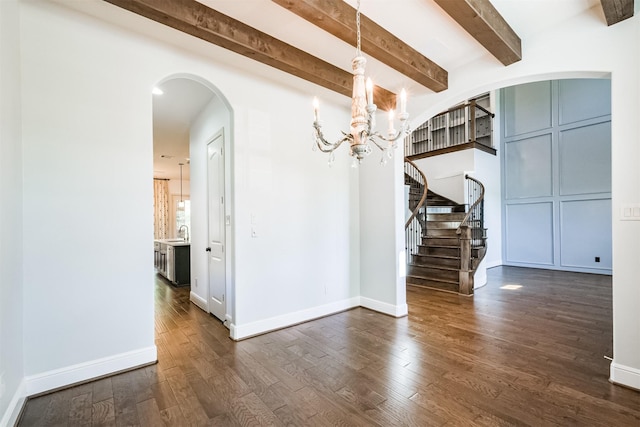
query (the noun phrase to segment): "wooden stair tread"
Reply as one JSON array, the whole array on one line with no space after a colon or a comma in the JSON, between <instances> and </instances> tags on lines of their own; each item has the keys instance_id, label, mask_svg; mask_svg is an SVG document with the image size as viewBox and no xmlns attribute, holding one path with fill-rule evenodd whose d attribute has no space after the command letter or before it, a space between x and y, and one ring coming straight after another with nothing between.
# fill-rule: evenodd
<instances>
[{"instance_id":1,"label":"wooden stair tread","mask_svg":"<svg viewBox=\"0 0 640 427\"><path fill-rule=\"evenodd\" d=\"M441 244L433 245L425 245L419 244L418 247L422 247L427 248L431 247L434 248L453 248L458 249L459 247L459 245L447 245Z\"/></svg>"},{"instance_id":2,"label":"wooden stair tread","mask_svg":"<svg viewBox=\"0 0 640 427\"><path fill-rule=\"evenodd\" d=\"M460 257L458 256L447 255L437 254L414 254L414 256L429 257L437 258L454 259L460 259Z\"/></svg>"},{"instance_id":3,"label":"wooden stair tread","mask_svg":"<svg viewBox=\"0 0 640 427\"><path fill-rule=\"evenodd\" d=\"M413 263L407 264L410 266L423 268L427 268L439 270L455 271L459 271L459 268L455 267L438 265L437 264L419 263L411 262Z\"/></svg>"},{"instance_id":4,"label":"wooden stair tread","mask_svg":"<svg viewBox=\"0 0 640 427\"><path fill-rule=\"evenodd\" d=\"M429 280L436 282L449 283L454 284L458 284L458 281L444 278L435 278L423 276L421 275L411 274L406 276L407 278L411 277L412 278L422 279Z\"/></svg>"}]
</instances>

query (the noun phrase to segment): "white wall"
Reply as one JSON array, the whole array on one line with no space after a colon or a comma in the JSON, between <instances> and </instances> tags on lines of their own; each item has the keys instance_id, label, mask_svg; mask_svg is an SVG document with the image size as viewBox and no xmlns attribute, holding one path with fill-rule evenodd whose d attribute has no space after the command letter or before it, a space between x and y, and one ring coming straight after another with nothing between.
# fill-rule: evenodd
<instances>
[{"instance_id":1,"label":"white wall","mask_svg":"<svg viewBox=\"0 0 640 427\"><path fill-rule=\"evenodd\" d=\"M23 228L22 213L22 165L20 119L19 34L19 11L17 1L10 0L0 2L0 246L0 425L13 424L20 408L23 389L24 364L23 341L23 284L22 271L23 261L22 252L23 248L22 239Z\"/></svg>"},{"instance_id":2,"label":"white wall","mask_svg":"<svg viewBox=\"0 0 640 427\"><path fill-rule=\"evenodd\" d=\"M404 234L405 212L404 160L400 150L386 166L380 166L377 158L380 154L377 150L359 166L360 174L360 217L360 271L361 285L360 293L362 306L394 316L398 317L407 315L405 271L406 266Z\"/></svg>"},{"instance_id":3,"label":"white wall","mask_svg":"<svg viewBox=\"0 0 640 427\"><path fill-rule=\"evenodd\" d=\"M466 184L464 176L465 172L470 172L475 170L475 161L474 152L477 150L463 150L432 157L421 158L414 161L425 174L427 178L429 189L460 204L466 203L465 194L465 186Z\"/></svg>"},{"instance_id":4,"label":"white wall","mask_svg":"<svg viewBox=\"0 0 640 427\"><path fill-rule=\"evenodd\" d=\"M90 19L83 19L53 4L23 2L21 8L21 45L24 184L24 319L25 369L28 393L33 393L138 364L155 361L152 288L153 290L152 231L152 169L151 88L154 74L152 61L146 62L140 52L153 56L153 47L133 42L124 35Z\"/></svg>"},{"instance_id":5,"label":"white wall","mask_svg":"<svg viewBox=\"0 0 640 427\"><path fill-rule=\"evenodd\" d=\"M235 265L234 273L236 310L231 328L233 338L241 338L266 330L287 325L358 305L359 286L358 277L353 271L358 265L354 255L359 252L358 230L351 226L358 213L357 171L351 170L346 147L341 147L333 167L327 166L327 157L311 150L311 94L315 92L322 98L325 92L311 86L305 94L274 85L269 85L232 102L234 112L232 152L233 159L232 182L234 193L232 220L234 225ZM327 138L339 138L339 125L348 126L348 104L333 108L329 102L322 102L320 110ZM256 230L256 237L252 237L252 229Z\"/></svg>"},{"instance_id":6,"label":"white wall","mask_svg":"<svg viewBox=\"0 0 640 427\"><path fill-rule=\"evenodd\" d=\"M487 229L488 245L486 254L481 267L490 268L502 264L502 228L501 205L501 185L500 162L500 152L496 156L475 149L474 158L475 168L471 176L481 181L485 187L485 201L484 208L485 228Z\"/></svg>"},{"instance_id":7,"label":"white wall","mask_svg":"<svg viewBox=\"0 0 640 427\"><path fill-rule=\"evenodd\" d=\"M610 27L604 25L601 10L590 10L524 41L523 42L523 60L507 67L500 66L493 58L486 56L458 70L449 70L449 91L412 100L412 106L423 113L413 123L421 123L439 111L456 102L482 92L521 83L544 80L587 77L598 78L612 76L612 150L613 260L614 360L611 371L612 381L640 389L640 286L636 285L640 272L637 255L640 251L640 222L620 220L620 210L623 203L640 203L640 132L640 107L637 101L639 96L640 17L637 12L634 17Z\"/></svg>"}]
</instances>

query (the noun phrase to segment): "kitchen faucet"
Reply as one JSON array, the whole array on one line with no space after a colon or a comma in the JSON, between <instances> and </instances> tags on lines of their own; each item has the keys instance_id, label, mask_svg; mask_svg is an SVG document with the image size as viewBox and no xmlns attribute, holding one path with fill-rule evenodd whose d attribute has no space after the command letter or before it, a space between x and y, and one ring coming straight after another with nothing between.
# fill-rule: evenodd
<instances>
[{"instance_id":1,"label":"kitchen faucet","mask_svg":"<svg viewBox=\"0 0 640 427\"><path fill-rule=\"evenodd\" d=\"M186 229L183 238L185 242L188 242L189 240L189 230L187 225L181 225L179 228L178 232L179 234L181 233L183 228L185 228Z\"/></svg>"}]
</instances>

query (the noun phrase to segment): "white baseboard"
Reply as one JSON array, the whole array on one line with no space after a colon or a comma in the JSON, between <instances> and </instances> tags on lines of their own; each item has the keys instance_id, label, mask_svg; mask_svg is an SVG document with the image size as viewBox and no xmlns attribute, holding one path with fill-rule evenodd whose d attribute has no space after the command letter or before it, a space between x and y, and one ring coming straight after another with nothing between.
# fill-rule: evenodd
<instances>
[{"instance_id":1,"label":"white baseboard","mask_svg":"<svg viewBox=\"0 0 640 427\"><path fill-rule=\"evenodd\" d=\"M614 383L638 390L640 390L640 369L638 369L622 365L612 362L610 366L610 381Z\"/></svg>"},{"instance_id":2,"label":"white baseboard","mask_svg":"<svg viewBox=\"0 0 640 427\"><path fill-rule=\"evenodd\" d=\"M395 317L402 317L408 315L408 307L406 303L401 305L394 305L369 298L360 296L360 306Z\"/></svg>"},{"instance_id":3,"label":"white baseboard","mask_svg":"<svg viewBox=\"0 0 640 427\"><path fill-rule=\"evenodd\" d=\"M487 269L497 267L503 265L503 264L502 260L494 260L490 261L486 261L486 267Z\"/></svg>"},{"instance_id":4,"label":"white baseboard","mask_svg":"<svg viewBox=\"0 0 640 427\"><path fill-rule=\"evenodd\" d=\"M0 427L14 426L17 422L23 407L26 400L26 384L24 378L20 383L9 404L3 416L0 420Z\"/></svg>"},{"instance_id":5,"label":"white baseboard","mask_svg":"<svg viewBox=\"0 0 640 427\"><path fill-rule=\"evenodd\" d=\"M200 308L201 309L206 312L208 312L208 308L207 301L192 291L190 293L190 301Z\"/></svg>"},{"instance_id":6,"label":"white baseboard","mask_svg":"<svg viewBox=\"0 0 640 427\"><path fill-rule=\"evenodd\" d=\"M38 394L74 384L83 382L118 372L157 362L157 347L154 345L149 347L74 365L26 377L25 379L26 387L25 394L29 396Z\"/></svg>"},{"instance_id":7,"label":"white baseboard","mask_svg":"<svg viewBox=\"0 0 640 427\"><path fill-rule=\"evenodd\" d=\"M336 313L360 306L360 297L354 297L352 298L343 300L315 307L262 320L242 325L237 325L233 323L230 326L230 334L232 339L239 340L266 333L275 330L280 329Z\"/></svg>"},{"instance_id":8,"label":"white baseboard","mask_svg":"<svg viewBox=\"0 0 640 427\"><path fill-rule=\"evenodd\" d=\"M231 316L228 314L225 315L225 320L224 320L223 324L227 329L231 329L230 328L233 323L233 320Z\"/></svg>"}]
</instances>

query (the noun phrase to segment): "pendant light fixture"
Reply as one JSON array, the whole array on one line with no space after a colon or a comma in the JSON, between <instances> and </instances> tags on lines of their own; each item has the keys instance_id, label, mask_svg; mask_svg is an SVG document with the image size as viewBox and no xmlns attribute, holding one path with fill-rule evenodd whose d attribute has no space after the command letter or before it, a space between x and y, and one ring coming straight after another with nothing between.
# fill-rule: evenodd
<instances>
[{"instance_id":1,"label":"pendant light fixture","mask_svg":"<svg viewBox=\"0 0 640 427\"><path fill-rule=\"evenodd\" d=\"M179 163L180 169L180 200L178 204L179 209L180 208L184 208L185 204L183 200L183 163Z\"/></svg>"}]
</instances>

